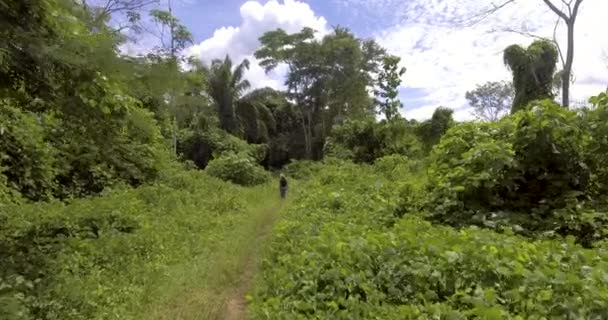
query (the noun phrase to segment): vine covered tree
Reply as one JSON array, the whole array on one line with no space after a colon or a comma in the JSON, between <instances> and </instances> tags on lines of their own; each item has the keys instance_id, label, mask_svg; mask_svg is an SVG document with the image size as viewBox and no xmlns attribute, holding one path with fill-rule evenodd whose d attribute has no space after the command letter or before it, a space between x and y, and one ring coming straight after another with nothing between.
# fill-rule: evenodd
<instances>
[{"instance_id":1,"label":"vine covered tree","mask_svg":"<svg viewBox=\"0 0 608 320\"><path fill-rule=\"evenodd\" d=\"M511 114L523 109L531 101L547 98L553 98L553 79L556 69L556 65L558 58L558 53L553 43L543 40L537 40L526 49L518 45L512 45L506 48L503 55L504 63L508 66L512 73L515 92Z\"/></svg>"},{"instance_id":2,"label":"vine covered tree","mask_svg":"<svg viewBox=\"0 0 608 320\"><path fill-rule=\"evenodd\" d=\"M580 9L581 4L585 0L561 0L561 4L556 5L557 1L553 0L542 0L549 9L558 16L552 40L546 40L553 43L558 51L560 60L562 65L562 69L558 75L562 80L556 83L561 84L562 104L565 107L569 107L570 97L570 84L572 76L572 70L574 59L574 35L575 25ZM519 0L504 0L498 3L492 3L491 7L482 11L473 17L465 20L470 24L474 24L486 18L513 3ZM567 43L565 56L557 41L556 32L560 21L565 22L567 29ZM536 38L542 38L536 35L532 35L527 32L515 31L515 32L532 36ZM513 31L509 29L505 31Z\"/></svg>"}]
</instances>

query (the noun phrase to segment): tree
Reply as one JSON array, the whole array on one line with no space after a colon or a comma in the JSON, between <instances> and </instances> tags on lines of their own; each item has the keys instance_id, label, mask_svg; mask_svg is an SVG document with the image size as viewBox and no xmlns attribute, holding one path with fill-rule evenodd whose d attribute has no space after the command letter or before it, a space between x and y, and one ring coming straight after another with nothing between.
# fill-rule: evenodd
<instances>
[{"instance_id":1,"label":"tree","mask_svg":"<svg viewBox=\"0 0 608 320\"><path fill-rule=\"evenodd\" d=\"M553 97L552 91L553 85L553 76L555 72L558 55L556 48L551 42L544 40L536 40L526 50L518 45L512 45L506 48L503 55L504 61L511 71L513 75L513 84L515 91L515 95L511 112L514 113L522 109L532 101Z\"/></svg>"},{"instance_id":2,"label":"tree","mask_svg":"<svg viewBox=\"0 0 608 320\"><path fill-rule=\"evenodd\" d=\"M401 77L406 71L405 67L399 68L400 57L389 55L384 57L382 64L382 69L378 76L378 88L374 92L377 97L376 102L379 109L379 113L383 114L389 122L394 118L399 116L399 109L403 107L403 104L397 98L398 92L398 88L401 83Z\"/></svg>"},{"instance_id":3,"label":"tree","mask_svg":"<svg viewBox=\"0 0 608 320\"><path fill-rule=\"evenodd\" d=\"M159 30L159 34L155 34L159 39L161 43L160 51L173 59L177 59L177 54L184 49L190 44L192 43L192 35L188 29L183 25L180 22L172 13L171 2L169 1L168 11L160 10L151 10L150 13ZM169 39L167 39L167 30Z\"/></svg>"},{"instance_id":4,"label":"tree","mask_svg":"<svg viewBox=\"0 0 608 320\"><path fill-rule=\"evenodd\" d=\"M236 112L238 120L243 132L243 138L250 143L267 143L276 130L277 125L271 110L272 109L287 102L280 92L267 88L256 89L247 94L240 99L237 104Z\"/></svg>"},{"instance_id":5,"label":"tree","mask_svg":"<svg viewBox=\"0 0 608 320\"><path fill-rule=\"evenodd\" d=\"M244 72L249 69L249 61L245 59L233 69L233 63L228 54L223 61L218 59L213 60L209 71L208 88L208 92L215 103L220 119L221 128L232 134L237 135L239 128L235 111L236 104L243 92L250 87L249 81L244 79Z\"/></svg>"},{"instance_id":6,"label":"tree","mask_svg":"<svg viewBox=\"0 0 608 320\"><path fill-rule=\"evenodd\" d=\"M287 64L289 71L286 79L287 93L300 110L299 114L305 142L305 151L308 158L320 157L325 138L330 131L333 124L346 117L355 118L373 117L374 103L366 88L373 86L372 74L377 73L385 52L374 41L357 39L348 29L336 27L333 33L326 36L321 40L315 40L314 35L315 31L310 28L303 28L299 33L289 34L280 29L266 33L259 39L263 46L255 52L255 57L261 60L260 64L268 72L281 63Z\"/></svg>"},{"instance_id":7,"label":"tree","mask_svg":"<svg viewBox=\"0 0 608 320\"><path fill-rule=\"evenodd\" d=\"M151 56L161 65L166 68L165 83L163 93L163 97L169 106L169 112L172 116L171 125L173 151L177 155L177 133L178 129L177 118L176 101L179 95L179 88L183 83L180 78L179 53L192 43L192 34L172 13L171 0L168 1L168 11L155 9L150 11L150 15L156 24L159 33L149 32L158 38L160 42L160 46L156 48L156 53Z\"/></svg>"},{"instance_id":8,"label":"tree","mask_svg":"<svg viewBox=\"0 0 608 320\"><path fill-rule=\"evenodd\" d=\"M547 5L549 9L557 15L558 19L555 28L556 31L560 20L564 21L567 27L567 46L565 59L561 49L556 39L555 33L552 41L556 47L559 53L560 59L562 63L561 79L562 91L562 105L567 108L570 101L570 83L572 76L572 69L574 58L574 33L575 23L578 16L579 10L583 0L561 0L562 4L565 9L560 9L554 2L554 0L541 0ZM486 18L494 13L499 11L508 5L518 0L504 0L498 4L492 4L491 8L483 11L472 18L468 19L470 22L475 23Z\"/></svg>"},{"instance_id":9,"label":"tree","mask_svg":"<svg viewBox=\"0 0 608 320\"><path fill-rule=\"evenodd\" d=\"M566 23L567 29L567 49L565 61L562 59L563 66L562 77L562 105L565 107L569 107L569 92L573 61L574 61L574 28L580 6L583 1L584 0L561 0L566 6L568 12L565 12L556 7L550 0L543 0L549 7L556 14ZM572 5L573 1L574 1L574 5ZM561 49L560 54L561 56Z\"/></svg>"},{"instance_id":10,"label":"tree","mask_svg":"<svg viewBox=\"0 0 608 320\"><path fill-rule=\"evenodd\" d=\"M72 1L9 1L0 12L0 53L0 123L5 124L0 135L0 166L11 188L36 201L51 195L60 198L96 194L108 186L120 182L136 186L155 178L162 162L163 147L159 129L150 112L141 107L140 101L130 95L123 76L129 73L118 69L126 65L116 51L120 39L106 28L93 32L83 14L83 7Z\"/></svg>"},{"instance_id":11,"label":"tree","mask_svg":"<svg viewBox=\"0 0 608 320\"><path fill-rule=\"evenodd\" d=\"M482 85L478 85L476 89L472 91L466 92L465 96L469 103L474 109L473 114L479 119L489 121L497 121L503 116L509 113L513 102L514 95L514 91L512 83L503 81L501 82L488 82Z\"/></svg>"},{"instance_id":12,"label":"tree","mask_svg":"<svg viewBox=\"0 0 608 320\"><path fill-rule=\"evenodd\" d=\"M113 15L122 14L126 16L128 24L121 24L112 31L117 32L117 33L129 28L133 28L138 29L136 25L140 19L140 12L150 6L159 2L159 0L94 0L92 6L88 0L81 0L85 12L89 17L89 24L96 29L107 27L107 23Z\"/></svg>"}]
</instances>

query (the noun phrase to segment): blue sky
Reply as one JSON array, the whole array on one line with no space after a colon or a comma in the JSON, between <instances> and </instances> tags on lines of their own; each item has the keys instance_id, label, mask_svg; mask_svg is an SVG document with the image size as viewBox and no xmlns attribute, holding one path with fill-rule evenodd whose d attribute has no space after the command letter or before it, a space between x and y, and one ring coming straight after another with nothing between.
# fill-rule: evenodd
<instances>
[{"instance_id":1,"label":"blue sky","mask_svg":"<svg viewBox=\"0 0 608 320\"><path fill-rule=\"evenodd\" d=\"M348 27L360 37L373 38L392 53L400 56L406 70L400 90L400 98L405 106L403 113L407 118L425 119L430 117L436 107L443 106L454 109L458 120L471 119L470 109L464 97L466 92L487 81L509 80L510 74L502 63L502 49L513 43L528 45L533 39L516 33L501 31L507 28L526 31L541 36L552 37L556 17L541 0L520 0L472 27L455 27L454 22L464 20L499 0L239 0L171 0L177 17L190 29L194 36L194 45L186 50L187 54L196 55L206 62L229 54L236 60L247 58L253 62L247 76L255 87L270 86L281 89L285 70L280 68L267 76L258 65L252 55L258 45L257 38L265 32L280 27L293 33L305 26L313 27L321 35L329 32L332 26L339 25ZM605 12L608 12L608 0L585 0L581 8L576 31L575 82L572 88L573 99L585 99L605 89L608 84L608 61L605 57L608 47L608 38L604 33ZM558 42L565 43L565 29L563 25L558 28Z\"/></svg>"}]
</instances>

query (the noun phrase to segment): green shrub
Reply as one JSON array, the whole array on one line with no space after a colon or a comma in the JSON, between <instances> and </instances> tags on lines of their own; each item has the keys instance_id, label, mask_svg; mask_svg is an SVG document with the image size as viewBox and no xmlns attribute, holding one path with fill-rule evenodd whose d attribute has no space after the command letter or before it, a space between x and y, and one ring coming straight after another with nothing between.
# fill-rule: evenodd
<instances>
[{"instance_id":1,"label":"green shrub","mask_svg":"<svg viewBox=\"0 0 608 320\"><path fill-rule=\"evenodd\" d=\"M311 178L321 170L322 166L319 162L308 160L294 160L287 165L286 165L283 171L287 175L296 179L304 179Z\"/></svg>"},{"instance_id":2,"label":"green shrub","mask_svg":"<svg viewBox=\"0 0 608 320\"><path fill-rule=\"evenodd\" d=\"M262 184L268 182L270 178L269 173L265 171L263 167L259 166L253 158L246 155L233 153L229 153L223 155L216 159L210 161L205 171L210 175L221 179L225 181L229 181L233 183L245 186L250 186Z\"/></svg>"},{"instance_id":3,"label":"green shrub","mask_svg":"<svg viewBox=\"0 0 608 320\"><path fill-rule=\"evenodd\" d=\"M585 151L590 143L591 137L580 125L580 121L575 112L569 111L553 102L545 101L532 104L531 111L524 112L519 120L513 139L513 147L516 153L517 169L509 179L516 181L519 190L509 199L517 209L544 204L550 207L564 207L566 198L588 192L590 173L589 167L585 162Z\"/></svg>"},{"instance_id":4,"label":"green shrub","mask_svg":"<svg viewBox=\"0 0 608 320\"><path fill-rule=\"evenodd\" d=\"M590 182L593 172L587 164L586 151L592 140L582 127L580 117L548 100L534 103L530 109L504 118L496 123L470 123L459 125L450 130L432 152L429 174L429 195L426 200L426 206L434 220L455 225L475 224L497 228L501 225L520 225L531 234L538 234L545 231L556 231L564 235L573 234L580 240L584 232L575 231L588 223L581 220L577 227L566 227L574 221L564 218L556 209L568 209L571 213L577 207L586 207L591 210L583 201L593 193L595 187ZM601 218L593 230L601 230L603 226Z\"/></svg>"},{"instance_id":5,"label":"green shrub","mask_svg":"<svg viewBox=\"0 0 608 320\"><path fill-rule=\"evenodd\" d=\"M608 162L608 93L603 93L591 99L596 109L586 112L583 117L583 123L584 129L588 131L592 138L589 146L586 151L586 156L587 162L591 167L594 174L591 182L596 189L596 195L605 195L608 191L608 166L605 166Z\"/></svg>"},{"instance_id":6,"label":"green shrub","mask_svg":"<svg viewBox=\"0 0 608 320\"><path fill-rule=\"evenodd\" d=\"M427 154L431 151L434 146L439 143L442 137L455 123L453 119L453 109L442 107L438 107L434 112L430 119L420 123L415 127L415 132L421 141L424 152Z\"/></svg>"},{"instance_id":7,"label":"green shrub","mask_svg":"<svg viewBox=\"0 0 608 320\"><path fill-rule=\"evenodd\" d=\"M204 169L212 159L220 157L226 154L235 153L239 153L246 154L254 159L257 163L261 163L266 157L268 153L268 146L265 144L249 144L244 140L227 133L223 130L216 128L208 128L204 130L186 130L182 132L178 146L178 151L184 159L193 161L199 169Z\"/></svg>"},{"instance_id":8,"label":"green shrub","mask_svg":"<svg viewBox=\"0 0 608 320\"><path fill-rule=\"evenodd\" d=\"M57 121L52 117L46 116L39 116L33 113L22 110L13 106L9 100L4 99L0 101L0 168L4 168L0 173L5 176L0 181L11 189L17 191L27 198L34 200L41 200L48 199L55 187L55 177L57 173L56 165L58 152L48 141L49 130L53 130Z\"/></svg>"},{"instance_id":9,"label":"green shrub","mask_svg":"<svg viewBox=\"0 0 608 320\"><path fill-rule=\"evenodd\" d=\"M19 193L12 189L8 185L6 176L2 174L3 169L0 166L0 206L10 204L21 203L21 198Z\"/></svg>"},{"instance_id":10,"label":"green shrub","mask_svg":"<svg viewBox=\"0 0 608 320\"><path fill-rule=\"evenodd\" d=\"M376 159L373 166L376 172L385 176L390 179L397 179L404 178L413 172L417 171L418 167L417 161L412 161L406 156L398 154L393 154Z\"/></svg>"},{"instance_id":11,"label":"green shrub","mask_svg":"<svg viewBox=\"0 0 608 320\"><path fill-rule=\"evenodd\" d=\"M376 122L373 120L364 120L360 121L349 121L332 129L332 133L327 142L324 151L326 155L349 160L359 163L373 163L376 159L386 155L399 154L411 157L418 157L421 151L421 147L419 142L413 131L414 130L405 120L386 121Z\"/></svg>"},{"instance_id":12,"label":"green shrub","mask_svg":"<svg viewBox=\"0 0 608 320\"><path fill-rule=\"evenodd\" d=\"M174 160L168 154L168 148L163 144L159 129L153 117L152 113L139 107L139 103L132 98L124 97L124 104L120 106L126 110L117 111L116 120L112 116L101 113L98 117L109 122L89 120L85 128L71 117L86 117L80 114L66 115L61 121L62 130L57 130L52 136L53 144L57 146L62 161L57 163L58 174L56 178L58 182L58 188L55 192L56 197L65 198L92 195L101 193L106 187L122 183L137 186L153 181L167 163Z\"/></svg>"}]
</instances>

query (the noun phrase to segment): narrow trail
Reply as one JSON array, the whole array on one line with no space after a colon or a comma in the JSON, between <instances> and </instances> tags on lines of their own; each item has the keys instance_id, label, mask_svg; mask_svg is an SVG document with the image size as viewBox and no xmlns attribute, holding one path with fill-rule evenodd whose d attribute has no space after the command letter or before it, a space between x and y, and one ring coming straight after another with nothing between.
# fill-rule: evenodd
<instances>
[{"instance_id":1,"label":"narrow trail","mask_svg":"<svg viewBox=\"0 0 608 320\"><path fill-rule=\"evenodd\" d=\"M141 320L243 320L247 318L247 302L245 297L251 289L258 270L261 258L268 246L274 224L278 220L281 210L288 204L278 199L267 198L277 195L263 192L259 193L258 206L250 208L248 212L234 223L233 228L226 228L216 244L209 253L194 259L183 265L174 266L171 270L168 287L172 292L167 293L167 298L159 303L154 304L150 310L142 315Z\"/></svg>"},{"instance_id":2,"label":"narrow trail","mask_svg":"<svg viewBox=\"0 0 608 320\"><path fill-rule=\"evenodd\" d=\"M256 234L255 238L251 240L249 249L247 253L243 258L243 268L239 278L238 284L229 295L226 305L225 315L224 319L229 320L241 320L245 319L247 306L245 296L251 287L254 278L257 272L259 265L259 255L260 251L271 235L273 225L277 218L283 203L279 203L268 210L264 217L256 228Z\"/></svg>"}]
</instances>

